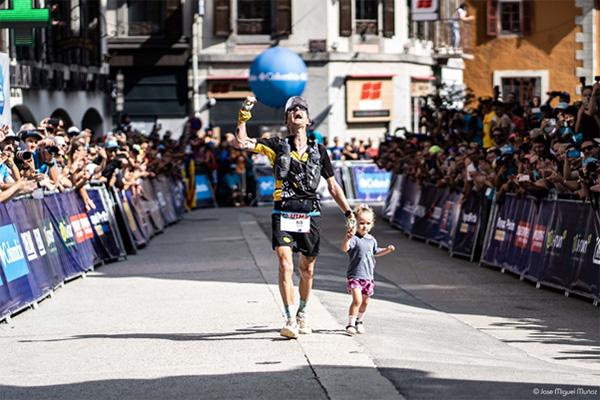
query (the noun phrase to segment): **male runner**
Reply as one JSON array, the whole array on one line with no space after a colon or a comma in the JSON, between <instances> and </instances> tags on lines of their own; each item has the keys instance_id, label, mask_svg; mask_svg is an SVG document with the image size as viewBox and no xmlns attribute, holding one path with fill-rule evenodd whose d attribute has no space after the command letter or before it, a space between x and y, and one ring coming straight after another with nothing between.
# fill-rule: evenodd
<instances>
[{"instance_id":1,"label":"male runner","mask_svg":"<svg viewBox=\"0 0 600 400\"><path fill-rule=\"evenodd\" d=\"M256 101L253 97L248 97L239 113L236 136L239 147L267 156L274 167L276 181L274 195L274 206L272 218L272 244L279 261L279 287L287 321L279 334L289 338L297 338L299 333L308 334L312 332L306 317L306 305L309 299L313 281L314 268L319 250L320 238L320 203L317 188L321 176L326 180L330 194L344 213L348 224L355 224L354 216L342 190L335 180L333 168L325 147L316 143L307 137L307 128L310 123L307 101L299 96L289 98L285 106L284 122L287 126L288 132L287 138L253 139L247 137L246 123L251 117L250 109ZM293 252L300 252L300 282L299 287L300 299L295 319L293 312L294 301L293 270Z\"/></svg>"}]
</instances>

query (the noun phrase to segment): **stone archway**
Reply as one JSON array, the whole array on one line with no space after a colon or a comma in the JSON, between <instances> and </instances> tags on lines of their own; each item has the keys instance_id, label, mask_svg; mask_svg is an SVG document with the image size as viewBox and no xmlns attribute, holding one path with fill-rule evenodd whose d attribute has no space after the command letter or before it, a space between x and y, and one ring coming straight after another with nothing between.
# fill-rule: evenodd
<instances>
[{"instance_id":1,"label":"stone archway","mask_svg":"<svg viewBox=\"0 0 600 400\"><path fill-rule=\"evenodd\" d=\"M72 120L70 116L64 109L60 108L58 108L51 114L51 118L58 118L62 120L64 125L64 129L66 130L70 127L74 125Z\"/></svg>"},{"instance_id":2,"label":"stone archway","mask_svg":"<svg viewBox=\"0 0 600 400\"><path fill-rule=\"evenodd\" d=\"M82 119L81 124L81 129L91 129L95 135L103 135L103 119L100 113L94 108L89 108L85 113Z\"/></svg>"},{"instance_id":3,"label":"stone archway","mask_svg":"<svg viewBox=\"0 0 600 400\"><path fill-rule=\"evenodd\" d=\"M33 114L26 105L18 105L11 108L12 126L13 131L16 132L19 130L20 126L26 123L31 123L37 126L37 122Z\"/></svg>"}]
</instances>

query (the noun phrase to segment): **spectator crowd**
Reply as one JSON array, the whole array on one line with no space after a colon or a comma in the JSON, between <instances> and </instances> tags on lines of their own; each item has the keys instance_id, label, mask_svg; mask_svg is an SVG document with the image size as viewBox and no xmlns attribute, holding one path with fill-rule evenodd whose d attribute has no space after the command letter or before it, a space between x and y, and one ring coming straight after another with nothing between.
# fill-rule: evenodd
<instances>
[{"instance_id":1,"label":"spectator crowd","mask_svg":"<svg viewBox=\"0 0 600 400\"><path fill-rule=\"evenodd\" d=\"M494 97L480 98L477 109L451 109L424 107L419 120L419 132L390 135L377 148L372 141L353 138L344 144L335 136L331 141L316 132L313 137L326 147L332 160L375 160L381 168L404 174L417 182L431 184L467 194L473 191L489 194L496 192L498 200L507 192L538 197L553 196L597 201L600 189L600 80L591 86L581 86L581 100L573 102L567 92L550 92L544 105L538 96L525 104L520 103L512 92L501 99L497 90ZM102 133L75 127L66 127L60 119L46 118L38 124L24 124L14 133L6 126L0 128L0 201L39 191L78 190L88 210L96 208L85 190L88 183L103 184L121 189L131 189L136 196L145 196L139 179L164 174L192 181L196 175L206 175L213 186L216 203L222 206L252 205L256 191L256 167L270 167L268 159L261 155L247 153L236 148L234 135L210 126L204 128L201 119L190 118L180 138L175 141L169 131L162 134L158 125L147 135L134 129L125 114L114 132ZM188 207L193 205L194 189L188 191Z\"/></svg>"},{"instance_id":2,"label":"spectator crowd","mask_svg":"<svg viewBox=\"0 0 600 400\"><path fill-rule=\"evenodd\" d=\"M184 155L178 151L179 144L169 139L168 135L160 139L157 134L146 136L132 129L129 123L122 125L119 130L103 135L88 129L81 130L73 126L65 129L64 122L56 118L46 118L36 125L29 123L23 124L15 133L6 125L0 128L0 201L4 202L18 196L35 193L36 191L51 192L70 190L77 190L81 196L88 211L97 207L87 194L86 187L88 183L103 184L125 190L131 189L136 196L145 196L139 179L162 174L178 176L181 170L180 166Z\"/></svg>"},{"instance_id":3,"label":"spectator crowd","mask_svg":"<svg viewBox=\"0 0 600 400\"><path fill-rule=\"evenodd\" d=\"M468 194L472 191L482 192L490 196L495 191L499 202L507 192L519 195L532 195L538 198L549 196L597 201L600 190L600 79L593 86L581 86L581 100L573 102L568 92L549 92L547 101L542 105L540 97L535 97L525 104L521 104L513 93L508 93L501 99L497 88L494 97L480 98L477 109L439 109L425 108L419 120L419 132L412 134L400 134L388 137L380 146L380 155L377 162L380 167L403 174L420 183L427 183Z\"/></svg>"}]
</instances>

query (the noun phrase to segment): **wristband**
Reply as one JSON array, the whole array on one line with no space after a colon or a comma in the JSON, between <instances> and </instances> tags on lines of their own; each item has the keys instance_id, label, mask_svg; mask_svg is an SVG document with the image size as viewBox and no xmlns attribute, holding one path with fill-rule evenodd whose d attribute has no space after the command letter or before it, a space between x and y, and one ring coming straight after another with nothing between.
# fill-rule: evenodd
<instances>
[{"instance_id":1,"label":"wristband","mask_svg":"<svg viewBox=\"0 0 600 400\"><path fill-rule=\"evenodd\" d=\"M251 112L247 110L241 109L238 114L238 125L244 123L245 123L252 118L252 116Z\"/></svg>"},{"instance_id":2,"label":"wristband","mask_svg":"<svg viewBox=\"0 0 600 400\"><path fill-rule=\"evenodd\" d=\"M349 210L345 212L344 215L347 218L352 216L353 214L352 210Z\"/></svg>"}]
</instances>

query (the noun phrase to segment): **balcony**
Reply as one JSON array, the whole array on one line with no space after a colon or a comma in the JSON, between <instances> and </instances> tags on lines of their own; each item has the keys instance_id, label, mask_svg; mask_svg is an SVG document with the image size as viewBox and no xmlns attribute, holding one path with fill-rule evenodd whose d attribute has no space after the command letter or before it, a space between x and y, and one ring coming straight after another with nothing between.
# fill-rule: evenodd
<instances>
[{"instance_id":1,"label":"balcony","mask_svg":"<svg viewBox=\"0 0 600 400\"><path fill-rule=\"evenodd\" d=\"M409 37L423 41L430 42L433 49L433 57L440 59L454 58L473 59L473 54L472 56L475 25L468 22L459 22L458 37L454 38L455 32L455 20L449 19L444 19L435 21L426 21L412 22L409 31Z\"/></svg>"}]
</instances>

